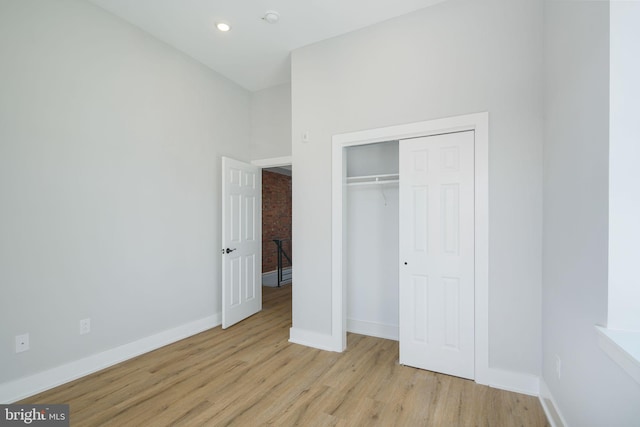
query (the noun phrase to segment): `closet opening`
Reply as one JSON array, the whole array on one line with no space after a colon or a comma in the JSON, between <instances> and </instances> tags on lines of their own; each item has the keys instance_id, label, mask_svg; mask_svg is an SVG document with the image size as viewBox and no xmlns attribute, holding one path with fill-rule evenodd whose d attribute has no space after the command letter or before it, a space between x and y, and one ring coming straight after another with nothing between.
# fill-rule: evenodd
<instances>
[{"instance_id":1,"label":"closet opening","mask_svg":"<svg viewBox=\"0 0 640 427\"><path fill-rule=\"evenodd\" d=\"M399 312L399 270L398 261L399 221L398 152L399 146L397 140L349 147L345 148L346 166L345 208L346 212L346 253L344 254L346 267L346 330L353 333L378 337L397 341L399 336L398 324Z\"/></svg>"}]
</instances>

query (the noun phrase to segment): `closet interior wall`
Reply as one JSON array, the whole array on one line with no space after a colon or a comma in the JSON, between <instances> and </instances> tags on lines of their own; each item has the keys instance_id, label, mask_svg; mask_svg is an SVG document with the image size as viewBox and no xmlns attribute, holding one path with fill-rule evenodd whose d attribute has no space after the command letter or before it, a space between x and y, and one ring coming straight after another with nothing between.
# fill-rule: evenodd
<instances>
[{"instance_id":1,"label":"closet interior wall","mask_svg":"<svg viewBox=\"0 0 640 427\"><path fill-rule=\"evenodd\" d=\"M346 258L347 280L347 331L355 333L390 339L398 340L399 296L399 248L398 155L398 140L380 143L350 147L346 149L347 169L347 206L346 225L347 245Z\"/></svg>"}]
</instances>

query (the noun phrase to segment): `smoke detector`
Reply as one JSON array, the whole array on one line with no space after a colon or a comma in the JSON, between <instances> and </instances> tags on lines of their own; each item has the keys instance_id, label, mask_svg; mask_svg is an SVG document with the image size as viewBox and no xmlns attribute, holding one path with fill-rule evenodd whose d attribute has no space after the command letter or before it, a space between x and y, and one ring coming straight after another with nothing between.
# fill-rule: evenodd
<instances>
[{"instance_id":1,"label":"smoke detector","mask_svg":"<svg viewBox=\"0 0 640 427\"><path fill-rule=\"evenodd\" d=\"M277 23L279 21L280 17L279 13L275 11L267 11L263 17L262 19L268 23L273 24Z\"/></svg>"}]
</instances>

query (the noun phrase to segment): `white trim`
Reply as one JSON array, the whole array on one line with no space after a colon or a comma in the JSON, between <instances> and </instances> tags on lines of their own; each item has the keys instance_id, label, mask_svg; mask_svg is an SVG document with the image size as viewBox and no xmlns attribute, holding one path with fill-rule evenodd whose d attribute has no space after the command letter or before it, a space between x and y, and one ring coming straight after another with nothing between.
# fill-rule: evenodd
<instances>
[{"instance_id":1,"label":"white trim","mask_svg":"<svg viewBox=\"0 0 640 427\"><path fill-rule=\"evenodd\" d=\"M489 246L488 145L488 112L460 116L348 133L333 136L332 141L332 302L332 347L346 349L346 292L343 256L345 242L343 238L344 216L345 175L344 148L351 146L394 140L471 130L475 130L475 306L475 381L480 384L488 384L491 377L489 370L489 325L488 314L489 286L488 282Z\"/></svg>"},{"instance_id":2,"label":"white trim","mask_svg":"<svg viewBox=\"0 0 640 427\"><path fill-rule=\"evenodd\" d=\"M494 368L489 368L488 377L488 385L491 387L532 396L538 396L540 391L540 380L538 376Z\"/></svg>"},{"instance_id":3,"label":"white trim","mask_svg":"<svg viewBox=\"0 0 640 427\"><path fill-rule=\"evenodd\" d=\"M292 327L290 330L290 335L289 342L315 348L322 350L337 352L343 351L339 347L335 347L332 335L324 334Z\"/></svg>"},{"instance_id":4,"label":"white trim","mask_svg":"<svg viewBox=\"0 0 640 427\"><path fill-rule=\"evenodd\" d=\"M397 341L399 340L399 327L395 325L384 324L376 322L365 321L348 318L347 321L347 331L353 333L387 339Z\"/></svg>"},{"instance_id":5,"label":"white trim","mask_svg":"<svg viewBox=\"0 0 640 427\"><path fill-rule=\"evenodd\" d=\"M568 424L562 415L545 381L542 379L540 382L540 390L539 399L545 413L548 421L551 427L568 427Z\"/></svg>"},{"instance_id":6,"label":"white trim","mask_svg":"<svg viewBox=\"0 0 640 427\"><path fill-rule=\"evenodd\" d=\"M640 332L615 330L596 325L595 327L598 334L598 343L605 353L629 374L636 382L640 383Z\"/></svg>"},{"instance_id":7,"label":"white trim","mask_svg":"<svg viewBox=\"0 0 640 427\"><path fill-rule=\"evenodd\" d=\"M292 156L284 156L286 157L281 157L265 159L260 159L251 161L252 165L261 167L262 168L268 168L275 167L292 165Z\"/></svg>"},{"instance_id":8,"label":"white trim","mask_svg":"<svg viewBox=\"0 0 640 427\"><path fill-rule=\"evenodd\" d=\"M332 254L332 281L331 285L332 313L332 338L334 347L341 351L346 350L346 330L347 316L345 303L347 292L345 266L343 262L343 253L346 253L346 241L343 237L343 225L346 221L346 213L342 206L346 204L346 191L343 191L346 186L346 159L344 155L344 148L349 145L347 141L340 141L342 135L337 135L332 138Z\"/></svg>"},{"instance_id":9,"label":"white trim","mask_svg":"<svg viewBox=\"0 0 640 427\"><path fill-rule=\"evenodd\" d=\"M11 403L74 380L138 356L220 325L221 321L221 313L214 315L179 326L87 357L39 373L0 384L0 404Z\"/></svg>"}]
</instances>

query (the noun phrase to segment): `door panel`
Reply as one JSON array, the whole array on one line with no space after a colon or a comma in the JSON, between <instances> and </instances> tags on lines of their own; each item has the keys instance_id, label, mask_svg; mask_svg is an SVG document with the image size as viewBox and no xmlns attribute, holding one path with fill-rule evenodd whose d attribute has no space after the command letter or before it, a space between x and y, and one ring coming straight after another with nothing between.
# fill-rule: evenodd
<instances>
[{"instance_id":1,"label":"door panel","mask_svg":"<svg viewBox=\"0 0 640 427\"><path fill-rule=\"evenodd\" d=\"M222 194L223 228L222 232L223 240L222 268L223 276L222 299L222 327L226 328L260 311L262 303L261 272L261 245L261 210L262 206L261 195L261 169L252 165L222 157L223 189Z\"/></svg>"},{"instance_id":2,"label":"door panel","mask_svg":"<svg viewBox=\"0 0 640 427\"><path fill-rule=\"evenodd\" d=\"M400 141L400 363L420 368L467 378L474 378L474 132L470 131Z\"/></svg>"}]
</instances>

